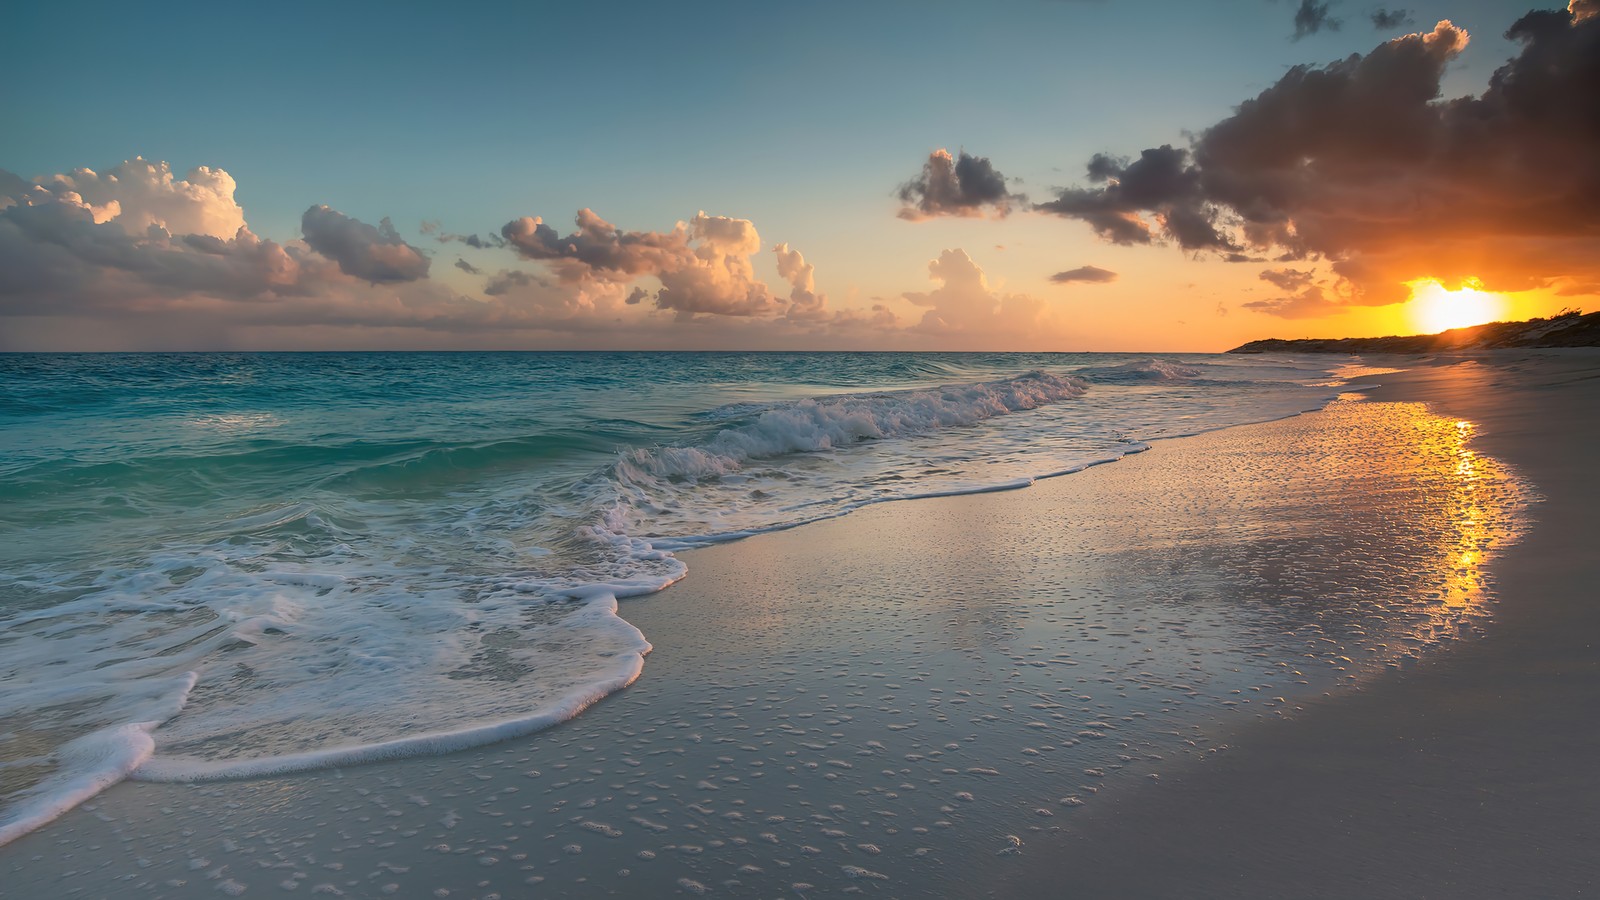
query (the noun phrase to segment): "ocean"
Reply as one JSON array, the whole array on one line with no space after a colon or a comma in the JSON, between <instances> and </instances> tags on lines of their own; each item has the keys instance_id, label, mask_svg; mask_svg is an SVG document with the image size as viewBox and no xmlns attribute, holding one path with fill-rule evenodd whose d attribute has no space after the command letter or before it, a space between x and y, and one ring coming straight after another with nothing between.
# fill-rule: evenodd
<instances>
[{"instance_id":1,"label":"ocean","mask_svg":"<svg viewBox=\"0 0 1600 900\"><path fill-rule=\"evenodd\" d=\"M653 594L690 574L676 552L835 517L881 502L1020 488L1148 449L1150 441L1291 416L1332 402L1355 369L1308 357L1114 354L781 353L219 353L189 354L0 355L0 844L22 835L122 778L185 781L264 775L460 749L554 726L638 678L651 645L618 602Z\"/></svg>"}]
</instances>

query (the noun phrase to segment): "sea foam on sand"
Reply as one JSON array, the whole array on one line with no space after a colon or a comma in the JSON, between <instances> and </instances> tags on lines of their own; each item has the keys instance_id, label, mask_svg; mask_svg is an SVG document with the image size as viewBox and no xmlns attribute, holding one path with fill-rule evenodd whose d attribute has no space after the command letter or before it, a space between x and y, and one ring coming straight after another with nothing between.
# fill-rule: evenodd
<instances>
[{"instance_id":1,"label":"sea foam on sand","mask_svg":"<svg viewBox=\"0 0 1600 900\"><path fill-rule=\"evenodd\" d=\"M460 754L203 787L127 784L6 850L0 873L24 897L69 891L182 896L274 886L356 894L517 896L537 884L540 896L655 895L676 891L761 896L856 888L902 896L951 896L952 884L983 885L1003 876L1087 808L1218 747L1211 736L1231 723L1291 716L1311 697L1346 690L1482 634L1493 615L1483 564L1517 535L1528 496L1520 479L1470 446L1471 428L1411 404L1340 402L1321 413L1158 444L1155 451L1023 491L878 505L845 518L690 552L694 577L661 595L620 608L656 645L643 679L564 727Z\"/></svg>"}]
</instances>

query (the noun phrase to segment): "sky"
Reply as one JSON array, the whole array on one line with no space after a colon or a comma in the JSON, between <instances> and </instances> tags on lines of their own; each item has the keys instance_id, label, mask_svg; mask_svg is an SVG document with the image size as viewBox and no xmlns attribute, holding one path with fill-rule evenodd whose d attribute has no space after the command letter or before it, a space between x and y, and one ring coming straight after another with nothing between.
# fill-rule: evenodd
<instances>
[{"instance_id":1,"label":"sky","mask_svg":"<svg viewBox=\"0 0 1600 900\"><path fill-rule=\"evenodd\" d=\"M774 4L30 4L9 12L0 83L0 350L435 349L849 349L1219 351L1256 338L1418 333L1483 318L1517 319L1597 306L1600 265L1600 0L1545 7L1507 0L1192 0L1020 0L982 3L858 2Z\"/></svg>"}]
</instances>

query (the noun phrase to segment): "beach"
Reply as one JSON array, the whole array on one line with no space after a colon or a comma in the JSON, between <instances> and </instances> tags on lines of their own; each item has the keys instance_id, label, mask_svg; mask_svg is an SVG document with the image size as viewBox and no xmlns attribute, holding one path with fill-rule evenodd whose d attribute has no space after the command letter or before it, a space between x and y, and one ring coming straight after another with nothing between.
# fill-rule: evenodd
<instances>
[{"instance_id":1,"label":"beach","mask_svg":"<svg viewBox=\"0 0 1600 900\"><path fill-rule=\"evenodd\" d=\"M1575 896L1596 886L1597 782L1586 769L1600 676L1595 655L1592 446L1600 358L1591 352L1517 351L1464 360L1365 360L1387 369L1321 412L1154 442L1151 450L1018 490L880 503L835 518L678 553L692 574L658 595L622 601L618 612L654 645L638 681L556 728L466 751L259 779L191 784L123 783L0 851L7 896L205 896L299 892L354 896L815 896L846 892L885 896Z\"/></svg>"},{"instance_id":2,"label":"beach","mask_svg":"<svg viewBox=\"0 0 1600 900\"><path fill-rule=\"evenodd\" d=\"M1034 859L996 894L1029 897L1067 878L1087 896L1578 897L1599 892L1600 783L1591 764L1600 729L1589 712L1600 707L1600 610L1594 586L1600 576L1594 515L1600 504L1593 471L1600 360L1592 350L1487 352L1464 364L1427 366L1379 377L1373 399L1427 403L1437 411L1476 423L1475 448L1515 465L1542 495L1519 546L1491 565L1501 602L1486 634L1403 672L1313 703L1289 725L1233 731L1228 754L1166 775L1160 789L1131 793L1099 809L1047 859Z\"/></svg>"}]
</instances>

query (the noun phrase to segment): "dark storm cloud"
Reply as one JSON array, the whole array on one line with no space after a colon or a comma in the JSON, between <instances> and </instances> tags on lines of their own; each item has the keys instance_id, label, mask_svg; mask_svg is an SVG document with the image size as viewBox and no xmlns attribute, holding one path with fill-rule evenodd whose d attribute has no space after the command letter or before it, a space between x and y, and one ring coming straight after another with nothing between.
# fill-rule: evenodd
<instances>
[{"instance_id":1,"label":"dark storm cloud","mask_svg":"<svg viewBox=\"0 0 1600 900\"><path fill-rule=\"evenodd\" d=\"M1191 162L1190 151L1167 145L1145 150L1132 162L1097 153L1087 165L1089 180L1105 184L1104 188L1064 189L1055 200L1036 205L1037 210L1083 219L1106 239L1118 244L1149 244L1155 239L1155 233L1140 215L1141 210L1154 213L1162 233L1187 250L1236 250L1236 246L1218 226L1219 210L1208 204L1203 192L1199 170Z\"/></svg>"},{"instance_id":2,"label":"dark storm cloud","mask_svg":"<svg viewBox=\"0 0 1600 900\"><path fill-rule=\"evenodd\" d=\"M1292 39L1297 40L1324 30L1336 31L1343 23L1330 15L1331 1L1319 3L1314 0L1302 0L1294 15L1294 33Z\"/></svg>"},{"instance_id":3,"label":"dark storm cloud","mask_svg":"<svg viewBox=\"0 0 1600 900\"><path fill-rule=\"evenodd\" d=\"M324 205L312 206L303 214L301 225L305 241L314 250L337 263L345 274L376 284L411 281L427 277L430 260L417 249L404 242L386 217L376 227L344 215Z\"/></svg>"},{"instance_id":4,"label":"dark storm cloud","mask_svg":"<svg viewBox=\"0 0 1600 900\"><path fill-rule=\"evenodd\" d=\"M972 156L963 151L955 158L944 148L932 152L919 175L900 186L897 192L899 199L907 205L899 212L900 217L913 220L945 215L962 216L981 216L987 208L1000 217L1009 214L1014 204L1025 203L1026 197L1008 192L1005 177L985 158Z\"/></svg>"},{"instance_id":5,"label":"dark storm cloud","mask_svg":"<svg viewBox=\"0 0 1600 900\"><path fill-rule=\"evenodd\" d=\"M1056 273L1049 278L1051 282L1060 284L1073 283L1107 283L1115 281L1118 277L1117 273L1091 265L1080 267Z\"/></svg>"},{"instance_id":6,"label":"dark storm cloud","mask_svg":"<svg viewBox=\"0 0 1600 900\"><path fill-rule=\"evenodd\" d=\"M1580 0L1567 10L1534 11L1520 18L1507 33L1522 49L1495 72L1481 96L1439 100L1444 69L1468 44L1467 32L1444 20L1429 32L1394 38L1371 51L1322 66L1298 65L1227 118L1202 131L1185 150L1166 146L1146 150L1132 163L1099 153L1088 164L1089 187L1070 188L1035 209L1082 219L1109 241L1147 244L1158 231L1188 250L1214 250L1225 259L1325 260L1331 262L1332 290L1319 298L1296 294L1293 303L1255 305L1282 314L1342 303L1380 305L1404 300L1409 280L1433 276L1448 284L1479 278L1490 291L1600 282L1600 18L1596 0Z\"/></svg>"},{"instance_id":7,"label":"dark storm cloud","mask_svg":"<svg viewBox=\"0 0 1600 900\"><path fill-rule=\"evenodd\" d=\"M1380 8L1370 13L1370 19L1375 29L1386 30L1409 25L1413 20L1409 10L1388 10Z\"/></svg>"}]
</instances>

